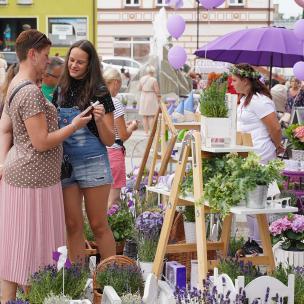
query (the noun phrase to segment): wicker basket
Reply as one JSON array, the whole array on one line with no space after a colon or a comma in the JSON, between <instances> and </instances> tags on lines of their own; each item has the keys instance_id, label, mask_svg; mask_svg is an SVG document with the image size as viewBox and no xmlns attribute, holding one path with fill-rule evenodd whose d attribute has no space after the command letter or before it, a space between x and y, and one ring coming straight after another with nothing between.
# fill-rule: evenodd
<instances>
[{"instance_id":1,"label":"wicker basket","mask_svg":"<svg viewBox=\"0 0 304 304\"><path fill-rule=\"evenodd\" d=\"M121 255L115 255L110 257L109 257L101 261L99 265L97 267L96 271L93 276L93 288L94 290L99 289L96 279L97 272L101 272L105 270L107 266L108 266L115 263L121 266L124 265L136 265L136 261L128 257Z\"/></svg>"},{"instance_id":2,"label":"wicker basket","mask_svg":"<svg viewBox=\"0 0 304 304\"><path fill-rule=\"evenodd\" d=\"M85 245L86 247L84 251L85 255L91 256L96 255L97 255L98 251L98 248L96 242L92 241L85 240Z\"/></svg>"},{"instance_id":3,"label":"wicker basket","mask_svg":"<svg viewBox=\"0 0 304 304\"><path fill-rule=\"evenodd\" d=\"M102 294L98 292L98 291L94 289L93 296L93 304L101 304L102 296Z\"/></svg>"}]
</instances>

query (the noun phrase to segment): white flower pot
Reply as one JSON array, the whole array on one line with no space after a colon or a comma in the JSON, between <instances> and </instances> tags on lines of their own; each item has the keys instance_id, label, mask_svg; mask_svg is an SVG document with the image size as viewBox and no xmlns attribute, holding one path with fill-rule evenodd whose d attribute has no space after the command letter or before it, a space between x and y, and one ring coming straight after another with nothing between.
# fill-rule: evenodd
<instances>
[{"instance_id":1,"label":"white flower pot","mask_svg":"<svg viewBox=\"0 0 304 304\"><path fill-rule=\"evenodd\" d=\"M298 161L304 161L304 150L296 150L292 149L292 159Z\"/></svg>"},{"instance_id":2,"label":"white flower pot","mask_svg":"<svg viewBox=\"0 0 304 304\"><path fill-rule=\"evenodd\" d=\"M229 140L229 144L231 140L231 134L232 122L230 118L218 118L206 117L202 115L201 118L201 132L202 142L206 147L210 147L213 145L224 145L227 141L228 138ZM222 139L222 141L216 141L220 139Z\"/></svg>"},{"instance_id":3,"label":"white flower pot","mask_svg":"<svg viewBox=\"0 0 304 304\"><path fill-rule=\"evenodd\" d=\"M154 262L146 262L138 261L139 265L140 268L142 273L143 279L145 282L147 278L150 273L152 273L153 263Z\"/></svg>"},{"instance_id":4,"label":"white flower pot","mask_svg":"<svg viewBox=\"0 0 304 304\"><path fill-rule=\"evenodd\" d=\"M304 251L288 251L281 248L280 244L276 244L273 248L274 258L275 256L275 262L277 266L281 263L285 267L291 266L298 267L298 266L303 267L304 263Z\"/></svg>"},{"instance_id":5,"label":"white flower pot","mask_svg":"<svg viewBox=\"0 0 304 304\"><path fill-rule=\"evenodd\" d=\"M186 243L196 243L196 235L195 222L184 222L184 227L185 237Z\"/></svg>"}]
</instances>

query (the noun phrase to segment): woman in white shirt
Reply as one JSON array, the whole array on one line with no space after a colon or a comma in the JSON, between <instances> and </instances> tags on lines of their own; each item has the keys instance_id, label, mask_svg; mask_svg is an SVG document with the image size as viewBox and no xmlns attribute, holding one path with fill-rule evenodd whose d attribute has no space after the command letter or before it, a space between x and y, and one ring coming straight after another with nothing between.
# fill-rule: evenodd
<instances>
[{"instance_id":1,"label":"woman in white shirt","mask_svg":"<svg viewBox=\"0 0 304 304\"><path fill-rule=\"evenodd\" d=\"M277 119L275 104L271 99L271 95L267 87L259 80L260 76L249 64L238 64L231 68L232 80L232 84L240 97L240 102L237 113L237 127L238 131L251 134L254 150L261 158L261 163L266 163L275 158L278 153L282 152L281 139L281 128Z\"/></svg>"},{"instance_id":2,"label":"woman in white shirt","mask_svg":"<svg viewBox=\"0 0 304 304\"><path fill-rule=\"evenodd\" d=\"M237 64L230 69L232 76L232 84L239 95L240 101L237 112L237 130L246 133L250 133L252 139L254 151L261 157L261 163L265 164L276 157L276 155L282 152L283 148L281 145L281 128L277 118L275 105L269 90L260 80L260 74L256 71L248 64ZM246 216L249 229L249 238L260 243L260 236L256 216ZM255 253L259 253L258 249Z\"/></svg>"}]
</instances>

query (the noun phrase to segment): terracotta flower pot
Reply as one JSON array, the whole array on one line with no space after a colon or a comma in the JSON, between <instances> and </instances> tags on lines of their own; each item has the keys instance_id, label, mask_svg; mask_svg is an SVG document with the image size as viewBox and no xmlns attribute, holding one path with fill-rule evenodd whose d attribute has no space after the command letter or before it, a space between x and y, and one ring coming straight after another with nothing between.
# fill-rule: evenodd
<instances>
[{"instance_id":1,"label":"terracotta flower pot","mask_svg":"<svg viewBox=\"0 0 304 304\"><path fill-rule=\"evenodd\" d=\"M122 255L123 253L125 242L126 241L119 241L121 242L116 242L116 255Z\"/></svg>"}]
</instances>

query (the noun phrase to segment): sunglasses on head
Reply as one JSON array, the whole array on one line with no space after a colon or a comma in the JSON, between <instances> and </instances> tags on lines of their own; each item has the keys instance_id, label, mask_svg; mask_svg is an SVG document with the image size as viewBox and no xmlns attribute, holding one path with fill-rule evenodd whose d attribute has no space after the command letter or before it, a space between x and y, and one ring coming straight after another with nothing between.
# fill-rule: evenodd
<instances>
[{"instance_id":1,"label":"sunglasses on head","mask_svg":"<svg viewBox=\"0 0 304 304\"><path fill-rule=\"evenodd\" d=\"M47 39L47 36L45 34L41 34L37 40L32 44L32 48L33 48L39 44L39 42L41 42L43 38Z\"/></svg>"}]
</instances>

